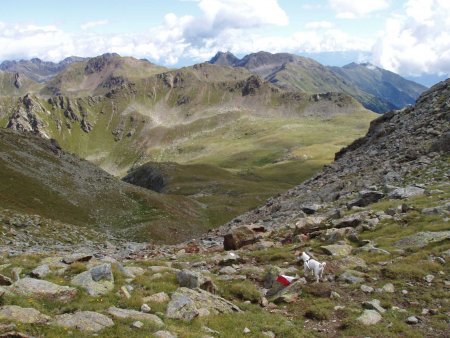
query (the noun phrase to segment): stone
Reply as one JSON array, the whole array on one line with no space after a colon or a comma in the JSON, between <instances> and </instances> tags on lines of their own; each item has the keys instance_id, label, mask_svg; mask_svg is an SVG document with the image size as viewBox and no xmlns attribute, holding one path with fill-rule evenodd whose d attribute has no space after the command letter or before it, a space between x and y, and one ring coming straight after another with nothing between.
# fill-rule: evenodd
<instances>
[{"instance_id":1,"label":"stone","mask_svg":"<svg viewBox=\"0 0 450 338\"><path fill-rule=\"evenodd\" d=\"M141 329L144 325L145 324L140 321L134 321L131 325L131 327L138 329Z\"/></svg>"},{"instance_id":2,"label":"stone","mask_svg":"<svg viewBox=\"0 0 450 338\"><path fill-rule=\"evenodd\" d=\"M92 254L84 253L76 253L63 257L61 261L66 264L71 264L75 262L86 262L88 261L92 258Z\"/></svg>"},{"instance_id":3,"label":"stone","mask_svg":"<svg viewBox=\"0 0 450 338\"><path fill-rule=\"evenodd\" d=\"M303 287L307 282L303 280L297 280L292 283L286 287L280 283L276 283L280 286L275 285L275 286L267 291L266 296L271 302L276 303L281 303L285 302L289 303L296 300L301 293Z\"/></svg>"},{"instance_id":4,"label":"stone","mask_svg":"<svg viewBox=\"0 0 450 338\"><path fill-rule=\"evenodd\" d=\"M269 266L263 280L264 284L264 288L269 289L273 287L275 282L277 278L281 273L281 269L279 267L275 266Z\"/></svg>"},{"instance_id":5,"label":"stone","mask_svg":"<svg viewBox=\"0 0 450 338\"><path fill-rule=\"evenodd\" d=\"M317 204L306 204L302 206L301 207L300 209L306 214L311 215L316 213L321 207L321 205Z\"/></svg>"},{"instance_id":6,"label":"stone","mask_svg":"<svg viewBox=\"0 0 450 338\"><path fill-rule=\"evenodd\" d=\"M276 336L274 332L270 331L264 331L261 333L263 337L274 338L276 338Z\"/></svg>"},{"instance_id":7,"label":"stone","mask_svg":"<svg viewBox=\"0 0 450 338\"><path fill-rule=\"evenodd\" d=\"M412 316L408 317L405 321L407 324L414 325L419 323L419 319L415 316Z\"/></svg>"},{"instance_id":8,"label":"stone","mask_svg":"<svg viewBox=\"0 0 450 338\"><path fill-rule=\"evenodd\" d=\"M96 266L87 271L81 273L73 277L71 283L73 285L81 287L85 289L89 295L93 296L97 296L104 295L108 293L113 290L114 286L114 279L110 263L100 265Z\"/></svg>"},{"instance_id":9,"label":"stone","mask_svg":"<svg viewBox=\"0 0 450 338\"><path fill-rule=\"evenodd\" d=\"M144 269L140 267L128 266L130 267L124 267L124 271L127 276L127 277L134 278L137 276L143 275L145 273L145 269Z\"/></svg>"},{"instance_id":10,"label":"stone","mask_svg":"<svg viewBox=\"0 0 450 338\"><path fill-rule=\"evenodd\" d=\"M44 265L41 265L32 270L31 275L32 277L39 278L39 279L43 278L52 272L47 264L42 264Z\"/></svg>"},{"instance_id":11,"label":"stone","mask_svg":"<svg viewBox=\"0 0 450 338\"><path fill-rule=\"evenodd\" d=\"M157 316L153 314L145 313L134 310L117 308L118 307L112 307L108 308L107 312L115 318L122 319L128 319L148 321L155 325L159 327L163 327L164 325L163 321Z\"/></svg>"},{"instance_id":12,"label":"stone","mask_svg":"<svg viewBox=\"0 0 450 338\"><path fill-rule=\"evenodd\" d=\"M96 312L90 311L80 311L72 314L64 314L56 316L52 324L58 326L71 329L77 329L81 331L96 332L100 331L105 328L113 326L114 322L108 317L102 314Z\"/></svg>"},{"instance_id":13,"label":"stone","mask_svg":"<svg viewBox=\"0 0 450 338\"><path fill-rule=\"evenodd\" d=\"M331 291L330 298L334 299L338 299L342 297L339 295L340 294L334 291Z\"/></svg>"},{"instance_id":14,"label":"stone","mask_svg":"<svg viewBox=\"0 0 450 338\"><path fill-rule=\"evenodd\" d=\"M48 316L43 314L37 310L33 308L23 308L18 306L12 305L7 305L0 307L0 320L5 320L14 321L27 324L42 324L46 323L52 319Z\"/></svg>"},{"instance_id":15,"label":"stone","mask_svg":"<svg viewBox=\"0 0 450 338\"><path fill-rule=\"evenodd\" d=\"M340 264L341 268L346 269L353 269L357 268L358 269L362 269L364 272L368 268L366 263L362 258L355 256L350 255L345 257L344 257L340 260Z\"/></svg>"},{"instance_id":16,"label":"stone","mask_svg":"<svg viewBox=\"0 0 450 338\"><path fill-rule=\"evenodd\" d=\"M432 232L429 231L425 232L419 232L413 235L405 237L394 243L394 246L402 248L423 248L429 244L442 241L450 238L450 231L444 231Z\"/></svg>"},{"instance_id":17,"label":"stone","mask_svg":"<svg viewBox=\"0 0 450 338\"><path fill-rule=\"evenodd\" d=\"M294 235L303 234L307 234L316 231L321 230L325 225L326 218L321 216L307 216L309 217L302 218L297 221L295 225Z\"/></svg>"},{"instance_id":18,"label":"stone","mask_svg":"<svg viewBox=\"0 0 450 338\"><path fill-rule=\"evenodd\" d=\"M333 220L332 223L335 228L348 228L346 227L354 228L361 224L363 222L363 218L362 214L352 214L354 215L347 216L341 219Z\"/></svg>"},{"instance_id":19,"label":"stone","mask_svg":"<svg viewBox=\"0 0 450 338\"><path fill-rule=\"evenodd\" d=\"M199 308L198 311L198 317L206 317L210 315L211 313L208 309L204 308Z\"/></svg>"},{"instance_id":20,"label":"stone","mask_svg":"<svg viewBox=\"0 0 450 338\"><path fill-rule=\"evenodd\" d=\"M382 198L384 197L384 193L380 192L381 191L368 190L364 190L359 192L359 197L353 201L349 202L347 206L349 210L354 206L363 207L369 205L378 201Z\"/></svg>"},{"instance_id":21,"label":"stone","mask_svg":"<svg viewBox=\"0 0 450 338\"><path fill-rule=\"evenodd\" d=\"M431 283L434 279L435 277L432 275L430 274L424 277L424 278L426 282Z\"/></svg>"},{"instance_id":22,"label":"stone","mask_svg":"<svg viewBox=\"0 0 450 338\"><path fill-rule=\"evenodd\" d=\"M363 305L362 303L363 308L371 310L375 310L379 312L381 314L385 313L387 311L380 305L380 301L376 299L372 299L374 300L363 302Z\"/></svg>"},{"instance_id":23,"label":"stone","mask_svg":"<svg viewBox=\"0 0 450 338\"><path fill-rule=\"evenodd\" d=\"M145 304L142 304L141 308L141 312L148 313L152 312L151 311L151 307L147 304L143 303Z\"/></svg>"},{"instance_id":24,"label":"stone","mask_svg":"<svg viewBox=\"0 0 450 338\"><path fill-rule=\"evenodd\" d=\"M161 303L168 302L170 299L168 295L164 292L160 292L147 297L144 297L143 300L145 302L152 302Z\"/></svg>"},{"instance_id":25,"label":"stone","mask_svg":"<svg viewBox=\"0 0 450 338\"><path fill-rule=\"evenodd\" d=\"M127 287L126 286L122 286L119 291L119 295L121 295L127 299L130 299L131 297L131 295Z\"/></svg>"},{"instance_id":26,"label":"stone","mask_svg":"<svg viewBox=\"0 0 450 338\"><path fill-rule=\"evenodd\" d=\"M216 335L220 335L220 332L217 331L210 328L206 326L202 326L202 331L206 333Z\"/></svg>"},{"instance_id":27,"label":"stone","mask_svg":"<svg viewBox=\"0 0 450 338\"><path fill-rule=\"evenodd\" d=\"M325 242L333 244L337 242L345 239L349 236L355 233L355 232L354 228L350 227L347 227L343 228L332 228L324 230L320 236L320 239Z\"/></svg>"},{"instance_id":28,"label":"stone","mask_svg":"<svg viewBox=\"0 0 450 338\"><path fill-rule=\"evenodd\" d=\"M327 254L336 257L343 257L347 256L351 254L353 248L351 245L345 244L330 244L332 245L321 246L320 248Z\"/></svg>"},{"instance_id":29,"label":"stone","mask_svg":"<svg viewBox=\"0 0 450 338\"><path fill-rule=\"evenodd\" d=\"M377 311L373 310L364 310L364 311L361 316L360 316L356 319L364 325L373 325L378 323L382 318L380 314Z\"/></svg>"},{"instance_id":30,"label":"stone","mask_svg":"<svg viewBox=\"0 0 450 338\"><path fill-rule=\"evenodd\" d=\"M219 270L219 274L228 275L232 275L237 273L236 269L234 269L234 268L230 266L225 266L227 267L224 267Z\"/></svg>"},{"instance_id":31,"label":"stone","mask_svg":"<svg viewBox=\"0 0 450 338\"><path fill-rule=\"evenodd\" d=\"M214 284L210 278L205 276L199 272L188 270L182 270L177 273L177 280L181 287L185 287L193 289L194 288L200 288L207 291L211 292L215 292L216 288Z\"/></svg>"},{"instance_id":32,"label":"stone","mask_svg":"<svg viewBox=\"0 0 450 338\"><path fill-rule=\"evenodd\" d=\"M219 265L223 266L227 266L235 264L237 264L241 261L240 256L233 252L228 252L226 255L221 257L219 261Z\"/></svg>"},{"instance_id":33,"label":"stone","mask_svg":"<svg viewBox=\"0 0 450 338\"><path fill-rule=\"evenodd\" d=\"M65 302L69 301L75 297L78 291L77 289L70 287L66 286L62 286L43 280L35 279L26 277L16 282L10 287L10 291L16 294L28 297L43 298L47 299L60 301Z\"/></svg>"},{"instance_id":34,"label":"stone","mask_svg":"<svg viewBox=\"0 0 450 338\"><path fill-rule=\"evenodd\" d=\"M338 277L338 281L352 284L361 283L365 281L364 276L364 274L358 271L352 270L346 270Z\"/></svg>"},{"instance_id":35,"label":"stone","mask_svg":"<svg viewBox=\"0 0 450 338\"><path fill-rule=\"evenodd\" d=\"M172 295L172 297L167 307L166 316L172 319L180 319L189 322L199 315L199 309L204 308L208 310L212 315L240 312L242 311L234 304L218 296L201 289L192 289L181 287L176 290Z\"/></svg>"},{"instance_id":36,"label":"stone","mask_svg":"<svg viewBox=\"0 0 450 338\"><path fill-rule=\"evenodd\" d=\"M243 331L244 334L248 334L252 332L251 331L249 328L245 327Z\"/></svg>"},{"instance_id":37,"label":"stone","mask_svg":"<svg viewBox=\"0 0 450 338\"><path fill-rule=\"evenodd\" d=\"M422 188L417 187L413 186L408 186L404 188L398 188L394 190L388 194L388 197L392 199L404 199L412 197L417 196L423 195L426 191Z\"/></svg>"},{"instance_id":38,"label":"stone","mask_svg":"<svg viewBox=\"0 0 450 338\"><path fill-rule=\"evenodd\" d=\"M382 291L389 293L393 293L395 292L395 288L393 284L392 283L388 283L386 284L382 287Z\"/></svg>"},{"instance_id":39,"label":"stone","mask_svg":"<svg viewBox=\"0 0 450 338\"><path fill-rule=\"evenodd\" d=\"M374 292L374 288L370 286L365 285L361 285L360 289L362 289L360 290L366 293L370 293Z\"/></svg>"},{"instance_id":40,"label":"stone","mask_svg":"<svg viewBox=\"0 0 450 338\"><path fill-rule=\"evenodd\" d=\"M368 252L378 254L383 254L390 255L390 252L386 250L379 248L375 247L373 243L367 243L367 244L359 248L355 249L354 253Z\"/></svg>"},{"instance_id":41,"label":"stone","mask_svg":"<svg viewBox=\"0 0 450 338\"><path fill-rule=\"evenodd\" d=\"M11 278L8 277L1 274L0 275L0 285L3 286L8 286L12 284L12 282Z\"/></svg>"},{"instance_id":42,"label":"stone","mask_svg":"<svg viewBox=\"0 0 450 338\"><path fill-rule=\"evenodd\" d=\"M168 331L163 331L161 330L154 333L153 332L153 337L158 338L176 338L178 337L174 334Z\"/></svg>"},{"instance_id":43,"label":"stone","mask_svg":"<svg viewBox=\"0 0 450 338\"><path fill-rule=\"evenodd\" d=\"M257 241L257 234L251 229L247 226L241 226L233 229L228 233L224 237L224 250L236 250L246 245L252 244Z\"/></svg>"},{"instance_id":44,"label":"stone","mask_svg":"<svg viewBox=\"0 0 450 338\"><path fill-rule=\"evenodd\" d=\"M20 274L21 274L23 269L20 267L14 267L11 271L12 280L15 282L20 280Z\"/></svg>"}]
</instances>

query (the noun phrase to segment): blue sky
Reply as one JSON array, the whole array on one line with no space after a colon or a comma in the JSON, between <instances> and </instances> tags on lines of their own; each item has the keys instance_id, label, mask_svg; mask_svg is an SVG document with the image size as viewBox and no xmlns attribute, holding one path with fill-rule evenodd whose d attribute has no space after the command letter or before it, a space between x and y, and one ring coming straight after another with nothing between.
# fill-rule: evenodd
<instances>
[{"instance_id":1,"label":"blue sky","mask_svg":"<svg viewBox=\"0 0 450 338\"><path fill-rule=\"evenodd\" d=\"M58 61L70 55L92 56L108 52L148 59L156 63L173 67L205 61L221 50L228 50L240 56L261 50L272 52L287 52L314 57L323 63L339 65L352 61L368 61L406 76L449 75L450 68L450 1L446 0L209 0L139 0L63 1L45 0L35 1L18 0L2 2L0 17L0 60L38 57L45 60Z\"/></svg>"}]
</instances>

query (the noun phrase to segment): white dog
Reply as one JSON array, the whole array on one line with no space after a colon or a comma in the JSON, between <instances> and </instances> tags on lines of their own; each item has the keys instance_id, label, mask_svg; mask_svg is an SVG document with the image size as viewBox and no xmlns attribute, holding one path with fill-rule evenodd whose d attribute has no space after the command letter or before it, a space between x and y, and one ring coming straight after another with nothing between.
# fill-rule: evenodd
<instances>
[{"instance_id":1,"label":"white dog","mask_svg":"<svg viewBox=\"0 0 450 338\"><path fill-rule=\"evenodd\" d=\"M325 262L321 263L316 260L312 259L311 258L311 257L304 252L302 252L301 258L304 262L304 272L306 277L307 271L311 271L312 275L314 275L316 279L316 282L319 282L319 279L322 278L322 277L326 263Z\"/></svg>"}]
</instances>

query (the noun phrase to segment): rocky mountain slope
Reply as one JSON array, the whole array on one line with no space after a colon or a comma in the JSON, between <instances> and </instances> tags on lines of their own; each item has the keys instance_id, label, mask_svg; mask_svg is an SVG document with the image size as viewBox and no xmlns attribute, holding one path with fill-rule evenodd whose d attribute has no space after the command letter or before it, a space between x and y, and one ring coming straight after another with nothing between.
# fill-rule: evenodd
<instances>
[{"instance_id":1,"label":"rocky mountain slope","mask_svg":"<svg viewBox=\"0 0 450 338\"><path fill-rule=\"evenodd\" d=\"M449 220L450 212L449 157L450 79L421 94L415 106L386 114L373 121L367 135L336 153L336 161L303 184L267 201L265 205L202 237L176 245L137 245L129 243L110 243L101 248L90 246L70 250L19 254L6 244L1 245L0 286L0 331L10 336L82 337L93 333L102 337L197 337L201 336L226 337L330 337L353 336L390 337L447 337L450 316L448 303L450 242ZM315 259L326 262L324 273L318 284L313 276L303 271L303 263L298 260L300 252L307 252ZM10 219L2 223L2 231L23 234L29 225ZM288 287L275 281L280 274L296 277Z\"/></svg>"},{"instance_id":2,"label":"rocky mountain slope","mask_svg":"<svg viewBox=\"0 0 450 338\"><path fill-rule=\"evenodd\" d=\"M377 112L385 112L395 108L401 108L408 104L413 104L418 95L427 88L404 79L397 75L377 68L359 67L352 65L341 67L326 67L312 59L286 53L279 53L273 54L266 52L253 53L239 59L230 53L219 52L211 59L209 63L245 68L261 76L270 82L282 88L313 93L325 92L329 91L346 93L354 97L368 109Z\"/></svg>"},{"instance_id":3,"label":"rocky mountain slope","mask_svg":"<svg viewBox=\"0 0 450 338\"><path fill-rule=\"evenodd\" d=\"M202 210L196 202L180 196L161 195L125 183L113 177L89 162L63 151L54 140L46 140L40 137L0 128L0 171L2 182L0 201L3 222L13 222L14 214L20 215L17 226L25 224L31 219L30 226L34 231L29 235L24 234L30 247L41 230L43 237L48 236L46 243L52 242L52 233L45 233L44 229L52 224L66 224L70 229L78 228L77 233L84 230L106 234L115 237L156 241L170 238L174 241L186 239L207 229L202 217ZM2 238L3 245L8 242L15 243L15 238L24 238L10 235ZM33 219L49 219L49 223L40 220L36 225ZM54 240L52 246L59 245ZM95 240L95 235L89 239Z\"/></svg>"}]
</instances>

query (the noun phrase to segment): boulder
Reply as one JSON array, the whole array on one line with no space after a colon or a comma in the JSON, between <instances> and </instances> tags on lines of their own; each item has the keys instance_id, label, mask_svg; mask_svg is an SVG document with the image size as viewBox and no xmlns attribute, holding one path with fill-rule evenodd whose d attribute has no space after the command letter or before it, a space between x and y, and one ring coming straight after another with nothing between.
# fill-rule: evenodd
<instances>
[{"instance_id":1,"label":"boulder","mask_svg":"<svg viewBox=\"0 0 450 338\"><path fill-rule=\"evenodd\" d=\"M236 269L234 269L234 268L230 266L226 266L224 267L219 270L219 274L226 275L232 275L237 273Z\"/></svg>"},{"instance_id":2,"label":"boulder","mask_svg":"<svg viewBox=\"0 0 450 338\"><path fill-rule=\"evenodd\" d=\"M327 254L336 257L343 257L347 256L351 254L353 248L351 245L345 244L333 244L331 245L321 246L322 251L323 251Z\"/></svg>"},{"instance_id":3,"label":"boulder","mask_svg":"<svg viewBox=\"0 0 450 338\"><path fill-rule=\"evenodd\" d=\"M118 307L111 307L106 311L112 316L116 318L122 319L126 319L141 320L148 321L155 325L159 327L163 327L164 325L163 321L157 316L153 314L141 312L135 310L116 308Z\"/></svg>"},{"instance_id":4,"label":"boulder","mask_svg":"<svg viewBox=\"0 0 450 338\"><path fill-rule=\"evenodd\" d=\"M247 226L241 226L231 230L229 233L224 236L224 250L236 250L246 245L252 244L256 242L258 238L257 237L257 233L255 232Z\"/></svg>"},{"instance_id":5,"label":"boulder","mask_svg":"<svg viewBox=\"0 0 450 338\"><path fill-rule=\"evenodd\" d=\"M87 271L81 273L73 277L71 283L76 286L79 286L83 288L87 291L89 295L94 296L104 295L113 290L114 286L114 278L112 273L111 264L107 263L100 265L96 266Z\"/></svg>"},{"instance_id":6,"label":"boulder","mask_svg":"<svg viewBox=\"0 0 450 338\"><path fill-rule=\"evenodd\" d=\"M384 197L384 193L380 192L381 191L369 190L364 190L359 192L359 197L356 199L352 201L347 204L348 209L350 209L354 206L363 207L367 206L378 201L382 198Z\"/></svg>"},{"instance_id":7,"label":"boulder","mask_svg":"<svg viewBox=\"0 0 450 338\"><path fill-rule=\"evenodd\" d=\"M240 312L242 311L234 304L218 296L201 289L192 289L181 287L174 292L167 308L166 315L168 318L179 319L186 321L191 321L202 312L206 312L200 309L206 309L208 313L213 315Z\"/></svg>"},{"instance_id":8,"label":"boulder","mask_svg":"<svg viewBox=\"0 0 450 338\"><path fill-rule=\"evenodd\" d=\"M310 215L316 213L321 207L321 205L317 204L306 204L302 206L301 207L300 209L306 214Z\"/></svg>"},{"instance_id":9,"label":"boulder","mask_svg":"<svg viewBox=\"0 0 450 338\"><path fill-rule=\"evenodd\" d=\"M423 188L421 188L414 186L408 186L404 188L397 188L388 194L388 197L392 199L404 199L416 196L424 195L425 191Z\"/></svg>"},{"instance_id":10,"label":"boulder","mask_svg":"<svg viewBox=\"0 0 450 338\"><path fill-rule=\"evenodd\" d=\"M43 278L52 272L47 264L42 264L44 265L41 265L32 270L31 275L32 277L39 278L39 279Z\"/></svg>"},{"instance_id":11,"label":"boulder","mask_svg":"<svg viewBox=\"0 0 450 338\"><path fill-rule=\"evenodd\" d=\"M77 293L77 289L70 287L66 286L62 286L43 280L35 279L27 277L19 280L12 285L10 291L16 294L29 297L41 298L65 302L69 301L75 297Z\"/></svg>"},{"instance_id":12,"label":"boulder","mask_svg":"<svg viewBox=\"0 0 450 338\"><path fill-rule=\"evenodd\" d=\"M303 287L306 283L306 280L303 278L292 283L286 287L280 283L275 284L272 288L267 291L266 296L268 300L275 303L288 302L295 301L301 293Z\"/></svg>"},{"instance_id":13,"label":"boulder","mask_svg":"<svg viewBox=\"0 0 450 338\"><path fill-rule=\"evenodd\" d=\"M33 308L23 308L18 306L12 305L7 305L0 307L0 320L5 320L18 322L28 324L43 324L48 322L51 318L48 316L43 314L37 310Z\"/></svg>"},{"instance_id":14,"label":"boulder","mask_svg":"<svg viewBox=\"0 0 450 338\"><path fill-rule=\"evenodd\" d=\"M182 270L177 273L177 280L181 287L185 287L193 289L194 288L200 288L208 291L213 293L216 291L216 287L210 278L205 276L199 272L188 270Z\"/></svg>"},{"instance_id":15,"label":"boulder","mask_svg":"<svg viewBox=\"0 0 450 338\"><path fill-rule=\"evenodd\" d=\"M337 242L345 239L350 236L350 235L355 234L355 229L351 227L346 227L342 228L332 228L324 230L320 236L320 239L325 242L333 244Z\"/></svg>"},{"instance_id":16,"label":"boulder","mask_svg":"<svg viewBox=\"0 0 450 338\"><path fill-rule=\"evenodd\" d=\"M439 242L450 238L450 231L441 231L435 232L427 231L425 232L419 232L415 234L405 237L394 243L394 246L401 248L422 248L430 244L435 242Z\"/></svg>"},{"instance_id":17,"label":"boulder","mask_svg":"<svg viewBox=\"0 0 450 338\"><path fill-rule=\"evenodd\" d=\"M100 331L103 329L114 325L114 322L108 317L102 314L96 312L88 311L81 311L71 314L64 314L56 316L52 324L58 326L70 329L77 329L81 331L96 332Z\"/></svg>"},{"instance_id":18,"label":"boulder","mask_svg":"<svg viewBox=\"0 0 450 338\"><path fill-rule=\"evenodd\" d=\"M364 310L363 314L356 319L364 325L373 325L378 323L382 318L380 314L377 311L373 310Z\"/></svg>"},{"instance_id":19,"label":"boulder","mask_svg":"<svg viewBox=\"0 0 450 338\"><path fill-rule=\"evenodd\" d=\"M326 218L321 216L307 216L309 217L302 218L297 221L295 225L294 235L303 234L307 234L313 232L318 231L326 227Z\"/></svg>"},{"instance_id":20,"label":"boulder","mask_svg":"<svg viewBox=\"0 0 450 338\"><path fill-rule=\"evenodd\" d=\"M66 264L71 264L75 262L84 262L88 261L93 257L92 254L86 253L76 253L69 255L62 258L62 262Z\"/></svg>"},{"instance_id":21,"label":"boulder","mask_svg":"<svg viewBox=\"0 0 450 338\"><path fill-rule=\"evenodd\" d=\"M354 228L361 224L365 218L362 214L358 213L359 214L355 214L347 216L341 219L333 220L332 223L335 228L345 228L349 227Z\"/></svg>"}]
</instances>

